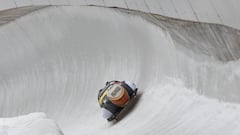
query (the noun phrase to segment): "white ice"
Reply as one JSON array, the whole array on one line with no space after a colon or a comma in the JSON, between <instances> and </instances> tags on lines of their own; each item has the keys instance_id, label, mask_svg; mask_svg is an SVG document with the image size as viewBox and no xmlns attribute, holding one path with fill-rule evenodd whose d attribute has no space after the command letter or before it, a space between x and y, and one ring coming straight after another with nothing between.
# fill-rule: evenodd
<instances>
[{"instance_id":1,"label":"white ice","mask_svg":"<svg viewBox=\"0 0 240 135\"><path fill-rule=\"evenodd\" d=\"M48 119L44 113L32 113L30 114L17 117L9 118L0 118L0 135L63 135L62 131L59 128L56 123L52 120Z\"/></svg>"},{"instance_id":2,"label":"white ice","mask_svg":"<svg viewBox=\"0 0 240 135\"><path fill-rule=\"evenodd\" d=\"M143 135L236 135L240 134L240 89L239 38L240 32L232 28L213 24L204 24L171 19L133 11L129 12L116 9L89 7L53 6L29 14L0 27L0 118L0 133L4 135L57 135L62 133L66 135L90 135L99 134L128 135L132 134ZM135 103L118 123L108 123L102 116L97 99L98 90L104 86L105 82L110 80L128 80L135 83L139 89L139 94ZM45 114L33 112L45 112L49 119L46 119Z\"/></svg>"}]
</instances>

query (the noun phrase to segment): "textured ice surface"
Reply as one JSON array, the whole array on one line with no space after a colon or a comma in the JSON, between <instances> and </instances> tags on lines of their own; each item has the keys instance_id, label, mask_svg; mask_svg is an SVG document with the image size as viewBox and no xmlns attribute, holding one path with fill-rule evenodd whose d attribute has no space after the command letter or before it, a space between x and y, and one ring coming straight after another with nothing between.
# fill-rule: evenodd
<instances>
[{"instance_id":1,"label":"textured ice surface","mask_svg":"<svg viewBox=\"0 0 240 135\"><path fill-rule=\"evenodd\" d=\"M180 21L139 12L91 7L50 7L30 14L0 27L0 117L7 117L17 116L33 112L45 112L51 119L55 120L66 135L119 134L123 135L134 134L142 135L151 134L162 135L174 135L178 134L191 135L240 135L239 82L240 34L238 30L223 26ZM107 122L102 116L97 100L98 91L108 80L128 80L135 83L139 89L138 101L125 117L115 124ZM54 132L57 127L53 126Z\"/></svg>"},{"instance_id":2,"label":"textured ice surface","mask_svg":"<svg viewBox=\"0 0 240 135\"><path fill-rule=\"evenodd\" d=\"M58 127L56 123L52 120L48 119L44 113L33 113L26 115L17 117L9 118L0 118L0 135L63 135L61 131Z\"/></svg>"}]
</instances>

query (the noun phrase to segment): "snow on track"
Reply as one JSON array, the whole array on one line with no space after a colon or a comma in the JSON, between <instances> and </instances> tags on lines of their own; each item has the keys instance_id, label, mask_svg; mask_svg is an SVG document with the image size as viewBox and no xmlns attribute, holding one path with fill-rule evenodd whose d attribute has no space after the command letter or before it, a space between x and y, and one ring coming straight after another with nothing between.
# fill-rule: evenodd
<instances>
[{"instance_id":1,"label":"snow on track","mask_svg":"<svg viewBox=\"0 0 240 135\"><path fill-rule=\"evenodd\" d=\"M240 116L239 93L238 89L240 85L239 62L240 55L239 50L239 31L225 26L187 22L139 12L93 7L82 7L61 6L42 9L4 25L0 26L0 110L0 117L12 117L35 112L44 112L59 125L65 135L91 134L137 134L141 135L150 134L158 135L163 134L174 135L178 134L191 135L211 135L215 134L222 135L238 135L240 131ZM97 100L97 92L108 80L128 80L137 84L140 93L134 107L117 123L109 123L101 117L101 112Z\"/></svg>"}]
</instances>

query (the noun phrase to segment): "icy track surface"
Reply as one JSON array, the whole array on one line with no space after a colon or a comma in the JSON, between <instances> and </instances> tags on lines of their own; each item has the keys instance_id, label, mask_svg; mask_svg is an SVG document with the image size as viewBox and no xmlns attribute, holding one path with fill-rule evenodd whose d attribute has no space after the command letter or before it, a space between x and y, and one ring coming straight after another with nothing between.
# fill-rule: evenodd
<instances>
[{"instance_id":1,"label":"icy track surface","mask_svg":"<svg viewBox=\"0 0 240 135\"><path fill-rule=\"evenodd\" d=\"M170 19L159 16L133 11L92 7L49 7L28 14L0 27L0 118L0 135L59 135L63 134L68 135L110 135L230 135L240 135L240 60L240 32L229 27L212 24L203 24ZM121 120L115 123L109 123L102 118L97 99L98 90L103 87L107 80L128 80L137 84L139 91L136 103Z\"/></svg>"}]
</instances>

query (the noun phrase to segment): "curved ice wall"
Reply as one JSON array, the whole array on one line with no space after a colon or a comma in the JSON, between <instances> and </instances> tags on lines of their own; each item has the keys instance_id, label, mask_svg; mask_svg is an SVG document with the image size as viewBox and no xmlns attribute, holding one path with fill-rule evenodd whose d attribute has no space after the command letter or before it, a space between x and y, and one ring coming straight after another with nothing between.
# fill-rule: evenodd
<instances>
[{"instance_id":1,"label":"curved ice wall","mask_svg":"<svg viewBox=\"0 0 240 135\"><path fill-rule=\"evenodd\" d=\"M4 10L18 7L29 6L55 5L67 5L71 6L88 5L93 5L107 7L115 7L133 10L143 11L149 13L157 14L169 17L200 22L205 22L221 24L230 26L240 29L240 19L239 8L240 2L237 0L227 0L229 1L223 0L2 0L0 6L0 10Z\"/></svg>"},{"instance_id":2,"label":"curved ice wall","mask_svg":"<svg viewBox=\"0 0 240 135\"><path fill-rule=\"evenodd\" d=\"M239 31L232 28L218 25L179 21L155 15L140 12L89 7L48 7L1 26L0 31L1 35L0 40L2 44L0 49L1 77L1 117L17 116L32 112L45 112L49 117L57 122L65 134L172 134L178 133L191 135L196 134L239 134L239 91L239 68ZM114 79L134 81L138 85L141 94L135 108L119 122L112 125L107 123L102 119L96 99L98 89L102 87L105 81Z\"/></svg>"}]
</instances>

